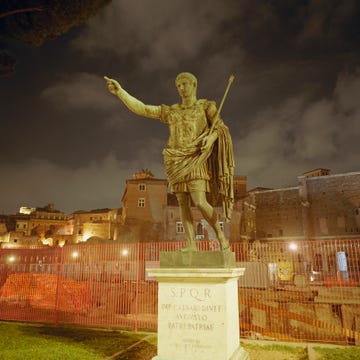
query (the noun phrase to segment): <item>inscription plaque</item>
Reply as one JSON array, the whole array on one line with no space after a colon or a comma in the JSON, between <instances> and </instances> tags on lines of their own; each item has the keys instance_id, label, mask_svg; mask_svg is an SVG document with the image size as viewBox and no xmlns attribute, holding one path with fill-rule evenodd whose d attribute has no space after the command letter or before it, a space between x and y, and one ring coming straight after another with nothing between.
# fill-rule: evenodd
<instances>
[{"instance_id":1,"label":"inscription plaque","mask_svg":"<svg viewBox=\"0 0 360 360\"><path fill-rule=\"evenodd\" d=\"M187 359L208 360L248 359L247 355L240 346L239 339L239 329L237 283L238 278L244 269L168 269L160 268L148 270L159 282L158 303L158 355L152 360L183 360ZM240 348L242 356L233 357L233 353L238 353Z\"/></svg>"}]
</instances>

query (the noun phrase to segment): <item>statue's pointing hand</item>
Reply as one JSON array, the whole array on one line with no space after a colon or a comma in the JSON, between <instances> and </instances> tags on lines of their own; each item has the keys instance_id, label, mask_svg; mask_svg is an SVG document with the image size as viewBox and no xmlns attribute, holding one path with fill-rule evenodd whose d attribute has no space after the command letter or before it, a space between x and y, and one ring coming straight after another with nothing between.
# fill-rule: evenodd
<instances>
[{"instance_id":1,"label":"statue's pointing hand","mask_svg":"<svg viewBox=\"0 0 360 360\"><path fill-rule=\"evenodd\" d=\"M105 81L106 81L109 92L113 94L113 95L117 95L119 91L121 88L120 84L115 80L107 77L108 76L104 76Z\"/></svg>"}]
</instances>

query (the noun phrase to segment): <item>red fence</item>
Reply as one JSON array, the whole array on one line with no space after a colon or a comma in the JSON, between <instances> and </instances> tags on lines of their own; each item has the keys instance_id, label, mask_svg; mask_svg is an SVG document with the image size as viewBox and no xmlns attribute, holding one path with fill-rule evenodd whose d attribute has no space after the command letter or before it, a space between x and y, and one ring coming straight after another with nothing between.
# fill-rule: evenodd
<instances>
[{"instance_id":1,"label":"red fence","mask_svg":"<svg viewBox=\"0 0 360 360\"><path fill-rule=\"evenodd\" d=\"M91 245L86 244L66 246L61 248L13 249L0 248L0 320L10 320L75 324L112 327L136 330L140 329L157 330L157 283L147 277L145 269L159 266L159 252L179 249L182 243L152 243ZM232 243L238 267L246 267L245 275L239 279L239 311L241 336L253 338L271 338L290 341L315 341L354 344L360 344L360 239L286 243ZM198 242L201 250L216 250L219 245L215 242Z\"/></svg>"}]
</instances>

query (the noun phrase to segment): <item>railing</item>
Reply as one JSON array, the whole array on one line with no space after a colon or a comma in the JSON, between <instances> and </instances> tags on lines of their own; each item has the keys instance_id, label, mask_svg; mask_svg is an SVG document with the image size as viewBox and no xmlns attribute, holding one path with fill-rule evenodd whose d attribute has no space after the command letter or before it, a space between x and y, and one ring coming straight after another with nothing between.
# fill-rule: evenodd
<instances>
[{"instance_id":1,"label":"railing","mask_svg":"<svg viewBox=\"0 0 360 360\"><path fill-rule=\"evenodd\" d=\"M146 268L159 266L159 251L173 251L178 249L183 243L162 242L158 243L145 243L90 245L84 244L66 246L60 248L12 249L0 248L0 320L11 320L55 323L65 323L139 330L157 330L157 283L146 276ZM360 344L360 239L289 243L283 242L261 243L232 243L232 249L236 255L237 266L246 268L245 275L239 279L239 311L241 336L252 338L271 338L289 341L310 341L353 344ZM210 251L219 249L217 242L198 241L198 248Z\"/></svg>"}]
</instances>

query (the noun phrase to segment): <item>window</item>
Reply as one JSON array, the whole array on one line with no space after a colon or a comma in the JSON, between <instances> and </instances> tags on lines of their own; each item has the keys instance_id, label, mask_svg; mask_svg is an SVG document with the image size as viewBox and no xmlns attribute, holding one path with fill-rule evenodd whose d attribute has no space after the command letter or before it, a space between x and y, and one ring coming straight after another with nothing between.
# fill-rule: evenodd
<instances>
[{"instance_id":1,"label":"window","mask_svg":"<svg viewBox=\"0 0 360 360\"><path fill-rule=\"evenodd\" d=\"M224 222L222 221L220 221L219 224L222 231L224 232Z\"/></svg>"},{"instance_id":2,"label":"window","mask_svg":"<svg viewBox=\"0 0 360 360\"><path fill-rule=\"evenodd\" d=\"M145 206L145 198L139 198L138 201L138 207L144 208Z\"/></svg>"},{"instance_id":3,"label":"window","mask_svg":"<svg viewBox=\"0 0 360 360\"><path fill-rule=\"evenodd\" d=\"M204 239L204 226L202 222L199 222L196 227L196 239Z\"/></svg>"},{"instance_id":4,"label":"window","mask_svg":"<svg viewBox=\"0 0 360 360\"><path fill-rule=\"evenodd\" d=\"M196 235L203 235L204 233L204 227L202 223L203 222L199 222L196 227Z\"/></svg>"},{"instance_id":5,"label":"window","mask_svg":"<svg viewBox=\"0 0 360 360\"><path fill-rule=\"evenodd\" d=\"M178 221L180 222L176 222L176 233L184 233L184 230L182 222Z\"/></svg>"},{"instance_id":6,"label":"window","mask_svg":"<svg viewBox=\"0 0 360 360\"><path fill-rule=\"evenodd\" d=\"M138 186L138 190L141 191L145 191L146 189L146 185L144 184L139 184Z\"/></svg>"},{"instance_id":7,"label":"window","mask_svg":"<svg viewBox=\"0 0 360 360\"><path fill-rule=\"evenodd\" d=\"M238 184L234 184L234 194L237 195L238 193Z\"/></svg>"}]
</instances>

